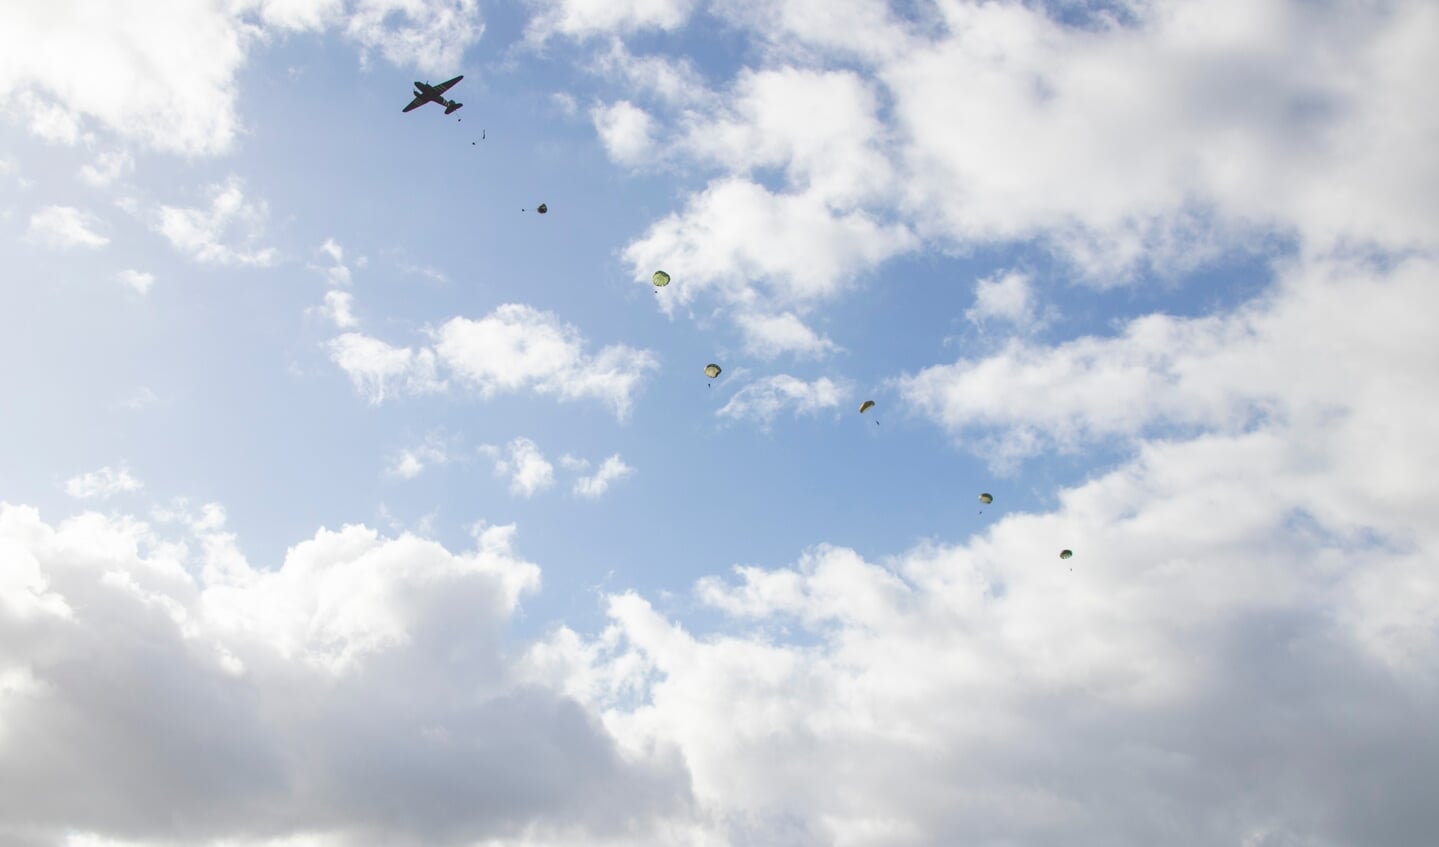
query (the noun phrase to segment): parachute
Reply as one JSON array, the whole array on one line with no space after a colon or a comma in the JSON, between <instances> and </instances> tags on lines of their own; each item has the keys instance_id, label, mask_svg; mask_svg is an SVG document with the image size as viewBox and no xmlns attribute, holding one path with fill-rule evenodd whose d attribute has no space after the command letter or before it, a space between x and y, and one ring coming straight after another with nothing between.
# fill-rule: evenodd
<instances>
[{"instance_id":1,"label":"parachute","mask_svg":"<svg viewBox=\"0 0 1439 847\"><path fill-rule=\"evenodd\" d=\"M1063 549L1059 554L1061 559L1067 559L1071 558L1073 554L1071 550L1067 549Z\"/></svg>"},{"instance_id":2,"label":"parachute","mask_svg":"<svg viewBox=\"0 0 1439 847\"><path fill-rule=\"evenodd\" d=\"M536 210L540 214L546 214L548 210L546 203L540 203Z\"/></svg>"},{"instance_id":3,"label":"parachute","mask_svg":"<svg viewBox=\"0 0 1439 847\"><path fill-rule=\"evenodd\" d=\"M874 400L866 400L860 405L859 412L862 414L868 410L876 405Z\"/></svg>"},{"instance_id":4,"label":"parachute","mask_svg":"<svg viewBox=\"0 0 1439 847\"><path fill-rule=\"evenodd\" d=\"M722 368L716 364L710 363L705 366L704 371L706 377L713 379L718 377L722 373Z\"/></svg>"},{"instance_id":5,"label":"parachute","mask_svg":"<svg viewBox=\"0 0 1439 847\"><path fill-rule=\"evenodd\" d=\"M981 493L978 498L982 503L987 504L992 503L993 499L992 495L988 493Z\"/></svg>"},{"instance_id":6,"label":"parachute","mask_svg":"<svg viewBox=\"0 0 1439 847\"><path fill-rule=\"evenodd\" d=\"M656 270L652 276L652 282L655 287L663 287L669 284L671 279L669 274L662 270Z\"/></svg>"}]
</instances>

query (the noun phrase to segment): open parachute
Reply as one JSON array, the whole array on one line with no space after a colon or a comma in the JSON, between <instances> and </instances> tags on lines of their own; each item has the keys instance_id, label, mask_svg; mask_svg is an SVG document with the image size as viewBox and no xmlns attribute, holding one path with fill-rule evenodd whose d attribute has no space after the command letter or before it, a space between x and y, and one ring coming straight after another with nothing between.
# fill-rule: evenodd
<instances>
[{"instance_id":1,"label":"open parachute","mask_svg":"<svg viewBox=\"0 0 1439 847\"><path fill-rule=\"evenodd\" d=\"M991 494L986 492L987 493L981 493L978 498L980 502L985 504L989 504L993 502L993 498Z\"/></svg>"},{"instance_id":2,"label":"open parachute","mask_svg":"<svg viewBox=\"0 0 1439 847\"><path fill-rule=\"evenodd\" d=\"M712 379L717 378L722 372L722 368L718 365L714 363L705 365L704 372L707 378Z\"/></svg>"},{"instance_id":3,"label":"open parachute","mask_svg":"<svg viewBox=\"0 0 1439 847\"><path fill-rule=\"evenodd\" d=\"M875 401L871 400L866 400L861 404L858 411L862 414L875 406Z\"/></svg>"},{"instance_id":4,"label":"open parachute","mask_svg":"<svg viewBox=\"0 0 1439 847\"><path fill-rule=\"evenodd\" d=\"M652 278L653 285L658 288L666 286L670 283L671 279L670 275L666 272L662 270L658 270L653 273Z\"/></svg>"}]
</instances>

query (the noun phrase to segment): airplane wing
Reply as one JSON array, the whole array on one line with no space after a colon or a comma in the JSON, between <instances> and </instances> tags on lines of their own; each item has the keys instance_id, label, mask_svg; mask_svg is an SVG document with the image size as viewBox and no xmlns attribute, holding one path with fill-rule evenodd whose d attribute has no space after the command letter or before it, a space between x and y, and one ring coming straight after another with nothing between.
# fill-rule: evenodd
<instances>
[{"instance_id":1,"label":"airplane wing","mask_svg":"<svg viewBox=\"0 0 1439 847\"><path fill-rule=\"evenodd\" d=\"M450 88L463 79L463 74L438 85L434 87L434 93L437 95L442 94L450 89Z\"/></svg>"},{"instance_id":2,"label":"airplane wing","mask_svg":"<svg viewBox=\"0 0 1439 847\"><path fill-rule=\"evenodd\" d=\"M422 95L415 97L407 106L402 109L402 112L408 112L417 108L427 102L428 98Z\"/></svg>"}]
</instances>

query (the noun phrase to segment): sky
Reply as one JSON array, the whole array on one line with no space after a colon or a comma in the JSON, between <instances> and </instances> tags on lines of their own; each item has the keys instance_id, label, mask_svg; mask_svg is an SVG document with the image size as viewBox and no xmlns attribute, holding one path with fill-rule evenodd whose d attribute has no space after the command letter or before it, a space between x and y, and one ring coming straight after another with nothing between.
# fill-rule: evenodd
<instances>
[{"instance_id":1,"label":"sky","mask_svg":"<svg viewBox=\"0 0 1439 847\"><path fill-rule=\"evenodd\" d=\"M1337 3L1302 0L773 0L112 0L0 0L0 843L22 847L593 845L1422 847L1439 831L1439 481L1439 333L1439 104L1439 6L1425 0ZM453 115L433 104L402 114L414 86L462 74Z\"/></svg>"}]
</instances>

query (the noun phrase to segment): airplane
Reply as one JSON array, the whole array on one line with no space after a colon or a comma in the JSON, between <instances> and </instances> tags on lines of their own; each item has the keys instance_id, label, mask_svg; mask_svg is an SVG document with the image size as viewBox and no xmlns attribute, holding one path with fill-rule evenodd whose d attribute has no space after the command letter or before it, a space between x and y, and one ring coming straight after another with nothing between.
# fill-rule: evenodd
<instances>
[{"instance_id":1,"label":"airplane","mask_svg":"<svg viewBox=\"0 0 1439 847\"><path fill-rule=\"evenodd\" d=\"M462 107L463 104L452 100L446 100L442 95L453 86L463 79L463 74L438 85L432 86L425 82L415 81L414 100L401 111L408 112L430 102L435 102L444 106L446 115L450 114Z\"/></svg>"}]
</instances>

